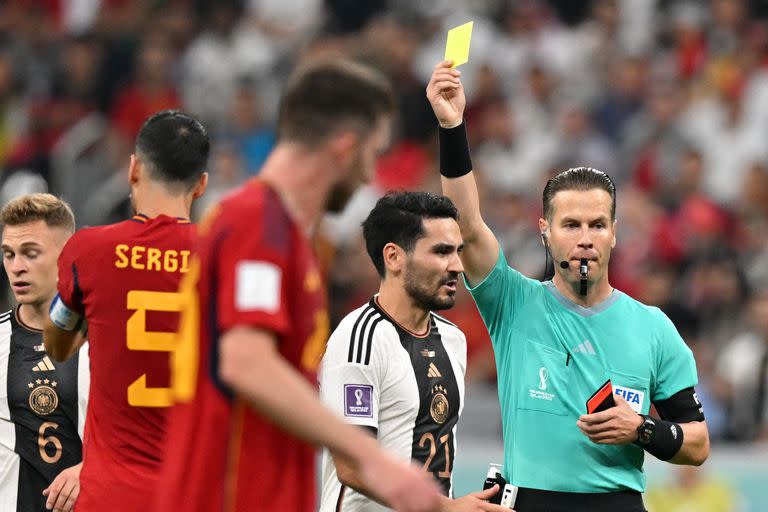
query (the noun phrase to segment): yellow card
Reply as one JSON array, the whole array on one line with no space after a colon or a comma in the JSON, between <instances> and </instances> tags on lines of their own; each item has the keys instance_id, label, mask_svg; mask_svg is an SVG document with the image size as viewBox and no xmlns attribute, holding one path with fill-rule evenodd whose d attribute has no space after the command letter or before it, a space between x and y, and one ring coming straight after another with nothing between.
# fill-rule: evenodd
<instances>
[{"instance_id":1,"label":"yellow card","mask_svg":"<svg viewBox=\"0 0 768 512\"><path fill-rule=\"evenodd\" d=\"M469 53L470 43L473 26L473 20L448 31L444 60L452 60L454 68L467 62L469 58Z\"/></svg>"}]
</instances>

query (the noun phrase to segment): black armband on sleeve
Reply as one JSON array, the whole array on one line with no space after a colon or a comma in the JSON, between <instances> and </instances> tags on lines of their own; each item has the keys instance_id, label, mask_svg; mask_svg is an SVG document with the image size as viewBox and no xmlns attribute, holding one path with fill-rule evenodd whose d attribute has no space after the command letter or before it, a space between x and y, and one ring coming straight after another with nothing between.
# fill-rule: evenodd
<instances>
[{"instance_id":1,"label":"black armband on sleeve","mask_svg":"<svg viewBox=\"0 0 768 512\"><path fill-rule=\"evenodd\" d=\"M679 391L667 399L653 403L661 418L661 419L681 423L685 423L693 421L704 421L705 419L703 408L692 386Z\"/></svg>"},{"instance_id":2,"label":"black armband on sleeve","mask_svg":"<svg viewBox=\"0 0 768 512\"><path fill-rule=\"evenodd\" d=\"M640 427L639 431L644 429L648 423L653 424L653 433L649 442L645 443L641 441L642 433L635 443L649 453L663 461L667 461L676 455L680 449L683 443L684 437L683 429L676 423L671 422L643 415L644 420L644 424Z\"/></svg>"},{"instance_id":3,"label":"black armband on sleeve","mask_svg":"<svg viewBox=\"0 0 768 512\"><path fill-rule=\"evenodd\" d=\"M472 165L470 152L467 138L465 122L462 122L460 125L453 128L439 128L439 166L441 174L448 178L457 178L467 174L472 171Z\"/></svg>"}]
</instances>

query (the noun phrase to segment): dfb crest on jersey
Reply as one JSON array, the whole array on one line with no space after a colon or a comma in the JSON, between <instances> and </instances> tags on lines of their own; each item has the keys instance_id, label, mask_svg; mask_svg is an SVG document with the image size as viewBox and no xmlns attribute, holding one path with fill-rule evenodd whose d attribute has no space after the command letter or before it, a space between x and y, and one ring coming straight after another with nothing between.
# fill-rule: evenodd
<instances>
[{"instance_id":1,"label":"dfb crest on jersey","mask_svg":"<svg viewBox=\"0 0 768 512\"><path fill-rule=\"evenodd\" d=\"M439 424L443 424L447 419L450 408L445 389L442 385L435 385L432 389L433 395L430 406L430 413L433 420Z\"/></svg>"},{"instance_id":2,"label":"dfb crest on jersey","mask_svg":"<svg viewBox=\"0 0 768 512\"><path fill-rule=\"evenodd\" d=\"M57 382L46 379L38 379L27 384L31 391L28 400L30 408L37 414L43 416L49 415L57 408L59 401L58 395L56 391Z\"/></svg>"}]
</instances>

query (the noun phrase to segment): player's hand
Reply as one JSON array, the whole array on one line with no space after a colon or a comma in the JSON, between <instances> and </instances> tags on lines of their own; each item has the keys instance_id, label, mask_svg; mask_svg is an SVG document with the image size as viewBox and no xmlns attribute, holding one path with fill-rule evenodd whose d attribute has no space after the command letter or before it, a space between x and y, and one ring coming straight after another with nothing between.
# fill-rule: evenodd
<instances>
[{"instance_id":1,"label":"player's hand","mask_svg":"<svg viewBox=\"0 0 768 512\"><path fill-rule=\"evenodd\" d=\"M441 127L451 128L462 124L466 100L464 90L460 80L461 72L451 68L451 61L443 61L435 67L426 90L428 99Z\"/></svg>"},{"instance_id":2,"label":"player's hand","mask_svg":"<svg viewBox=\"0 0 768 512\"><path fill-rule=\"evenodd\" d=\"M438 488L431 475L411 464L398 460L383 452L379 451L372 457L367 457L361 462L360 475L365 485L371 490L394 510L400 512L441 512L441 497Z\"/></svg>"},{"instance_id":3,"label":"player's hand","mask_svg":"<svg viewBox=\"0 0 768 512\"><path fill-rule=\"evenodd\" d=\"M510 509L484 501L491 498L500 492L498 484L492 487L482 491L471 493L460 498L452 499L444 498L443 503L442 512L510 512Z\"/></svg>"},{"instance_id":4,"label":"player's hand","mask_svg":"<svg viewBox=\"0 0 768 512\"><path fill-rule=\"evenodd\" d=\"M68 468L60 472L49 486L44 490L42 494L47 497L46 508L55 512L71 512L78 496L80 488L79 479L82 463Z\"/></svg>"},{"instance_id":5,"label":"player's hand","mask_svg":"<svg viewBox=\"0 0 768 512\"><path fill-rule=\"evenodd\" d=\"M617 405L601 412L581 416L577 422L579 429L593 442L599 444L622 445L634 442L637 438L637 428L641 425L643 420L641 416L634 412L624 398L619 395L613 395Z\"/></svg>"}]
</instances>

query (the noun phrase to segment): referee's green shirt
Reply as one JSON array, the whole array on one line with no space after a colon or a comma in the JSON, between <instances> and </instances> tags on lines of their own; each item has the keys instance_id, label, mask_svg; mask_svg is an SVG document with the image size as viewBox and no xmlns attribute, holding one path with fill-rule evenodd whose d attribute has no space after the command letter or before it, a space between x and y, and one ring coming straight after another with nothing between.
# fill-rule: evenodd
<instances>
[{"instance_id":1,"label":"referee's green shirt","mask_svg":"<svg viewBox=\"0 0 768 512\"><path fill-rule=\"evenodd\" d=\"M697 385L697 374L692 354L669 319L657 308L647 306L616 290L601 304L588 308L574 304L557 291L552 282L541 282L527 278L507 265L501 250L495 267L481 283L470 289L490 334L494 349L498 376L498 390L503 421L505 477L515 485L538 489L568 492L607 492L626 490L645 491L644 451L635 445L613 446L593 444L578 428L575 421L586 412L586 401L610 377L615 393L622 394L638 413L647 414L652 402L665 399L679 391Z\"/></svg>"}]
</instances>

